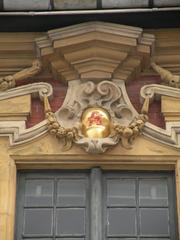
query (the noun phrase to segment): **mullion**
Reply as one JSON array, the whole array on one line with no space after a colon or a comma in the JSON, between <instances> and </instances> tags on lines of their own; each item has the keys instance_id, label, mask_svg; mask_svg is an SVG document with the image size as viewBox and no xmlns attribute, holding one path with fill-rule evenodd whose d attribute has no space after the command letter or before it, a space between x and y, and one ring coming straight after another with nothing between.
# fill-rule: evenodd
<instances>
[{"instance_id":1,"label":"mullion","mask_svg":"<svg viewBox=\"0 0 180 240\"><path fill-rule=\"evenodd\" d=\"M57 177L55 177L54 180L54 191L53 198L54 202L53 200L54 205L53 210L53 240L57 239L56 238L56 211L57 197Z\"/></svg>"},{"instance_id":2,"label":"mullion","mask_svg":"<svg viewBox=\"0 0 180 240\"><path fill-rule=\"evenodd\" d=\"M90 220L90 239L93 240L101 240L103 239L102 234L102 193L102 172L100 168L93 168L91 171L90 175L91 197L90 204L91 210L90 215L91 213Z\"/></svg>"},{"instance_id":3,"label":"mullion","mask_svg":"<svg viewBox=\"0 0 180 240\"><path fill-rule=\"evenodd\" d=\"M103 209L102 213L103 219L103 227L102 225L103 229L102 227L103 232L103 236L104 236L106 240L108 240L108 234L107 227L108 229L107 222L107 208L108 210L107 201L107 181L108 179L106 175L104 175L103 178L103 200L104 198L103 204L103 208L101 209Z\"/></svg>"},{"instance_id":4,"label":"mullion","mask_svg":"<svg viewBox=\"0 0 180 240\"><path fill-rule=\"evenodd\" d=\"M140 205L139 196L139 179L140 178L136 177L136 182L135 180L136 186L135 190L136 189L135 195L136 193L136 215L137 213L136 217L136 221L137 221L136 225L137 229L136 236L137 240L140 236L140 210L139 203Z\"/></svg>"}]
</instances>

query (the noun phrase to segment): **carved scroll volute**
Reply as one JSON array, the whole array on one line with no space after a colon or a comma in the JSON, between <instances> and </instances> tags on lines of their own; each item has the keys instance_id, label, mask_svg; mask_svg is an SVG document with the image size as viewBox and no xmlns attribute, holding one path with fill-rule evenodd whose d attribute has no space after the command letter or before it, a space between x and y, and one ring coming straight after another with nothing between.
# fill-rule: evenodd
<instances>
[{"instance_id":1,"label":"carved scroll volute","mask_svg":"<svg viewBox=\"0 0 180 240\"><path fill-rule=\"evenodd\" d=\"M124 95L125 93L124 88L124 82L114 81L116 82L104 81L96 84L92 82L83 83L83 82L78 81L71 84L70 89L69 89L64 103L60 110L56 113L53 113L51 109L47 98L45 96L45 111L48 122L48 126L49 132L58 138L64 141L64 145L63 150L67 150L71 148L73 143L74 143L82 147L89 153L97 154L105 152L106 150L120 142L123 147L127 148L131 148L134 141L139 134L141 134L142 129L147 119L146 114L135 114L135 112Z\"/></svg>"}]
</instances>

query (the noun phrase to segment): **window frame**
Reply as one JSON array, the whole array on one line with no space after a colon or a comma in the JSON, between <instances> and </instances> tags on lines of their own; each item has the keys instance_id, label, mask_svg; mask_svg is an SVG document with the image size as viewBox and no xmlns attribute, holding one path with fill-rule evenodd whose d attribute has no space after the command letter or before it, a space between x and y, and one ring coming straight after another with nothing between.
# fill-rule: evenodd
<instances>
[{"instance_id":1,"label":"window frame","mask_svg":"<svg viewBox=\"0 0 180 240\"><path fill-rule=\"evenodd\" d=\"M177 213L176 191L175 175L174 171L159 171L155 172L149 171L113 171L115 172L109 171L105 171L104 174L103 178L104 192L103 196L106 201L103 202L103 223L104 229L103 236L104 234L106 240L108 240L107 231L106 220L107 222L107 212L108 206L107 208L107 179L121 179L119 178L126 179L136 179L136 182L138 181L137 179L160 179L167 178L168 194L168 204L167 208L169 211L169 230L170 240L178 240L178 225L177 218L178 220ZM134 237L129 235L125 236L112 236L108 238L116 238L121 239L125 238L129 239L132 238L138 239L142 238L145 239L152 238L156 238L152 235L146 236L138 236ZM147 206L137 206L137 201L135 206L132 207L135 208L139 215L139 209L142 208L163 208L165 207ZM136 198L137 200L137 195L139 192L139 186L137 189L135 186L135 192ZM141 230L140 229L140 223L137 222L137 231ZM128 206L119 206L119 208L128 208ZM160 239L162 238L167 239L163 236L160 236L156 239ZM113 208L118 208L117 206Z\"/></svg>"},{"instance_id":2,"label":"window frame","mask_svg":"<svg viewBox=\"0 0 180 240\"><path fill-rule=\"evenodd\" d=\"M112 170L108 170L104 171L99 168L91 168L93 169L80 171L76 170L64 170L66 171L58 170L50 171L50 173L58 175L60 174L72 177L73 175L80 174L79 176L86 176L89 180L89 185L87 193L87 199L90 198L89 204L87 204L87 209L88 213L86 215L86 225L88 224L89 226L86 239L91 240L96 240L109 239L106 235L106 222L105 224L106 210L105 199L107 188L106 182L107 176L113 178L118 178L120 175L126 178L133 178L138 176L139 174L145 178L155 178L153 177L162 178L164 176L168 177L168 184L174 187L168 187L168 199L174 204L170 204L170 210L169 208L171 222L170 223L170 232L172 240L178 240L178 225L176 220L177 218L176 190L175 187L175 176L174 171L160 171L156 172L148 171L124 171L120 170L116 171ZM31 176L39 175L41 173L49 175L49 171L47 174L47 170L40 170L38 171L19 171L18 176L18 185L21 186L17 188L17 208L19 209L22 200L23 199L19 200L19 196L23 197L22 189L25 193L25 188L23 189L22 179L21 181L22 176L27 174ZM17 211L16 221L22 217L20 211ZM18 235L20 231L16 231L15 239L19 240ZM89 216L89 219L87 219L87 215ZM99 227L97 229L97 223ZM174 229L174 231L171 230Z\"/></svg>"},{"instance_id":3,"label":"window frame","mask_svg":"<svg viewBox=\"0 0 180 240\"><path fill-rule=\"evenodd\" d=\"M84 206L85 210L86 208L85 215L85 225L86 233L85 231L86 236L80 237L85 240L89 240L89 213L90 215L89 203L88 198L89 200L90 186L88 179L88 171L59 171L55 170L49 171L45 170L40 170L38 171L19 171L17 177L17 184L16 207L17 211L16 212L16 222L17 224L18 221L18 225L16 224L15 230L15 239L17 240L24 239L24 237L21 236L24 235L23 226L23 219L24 209L28 208L32 208L34 207L27 207L24 200L25 196L25 181L29 179L51 179L54 181L54 185L56 189L54 189L53 202L52 206L51 207L53 210L53 223L52 227L55 234L55 210L63 207L57 206L55 206L54 201L55 203L55 198L57 195L57 180L62 179L85 179L86 183L86 202ZM27 235L26 239L37 239L35 238L46 239L57 239L63 238L59 236L56 237L54 236L35 236ZM63 208L80 208L77 206L64 206ZM35 206L34 208L47 208L47 206L39 206L41 207ZM68 240L68 239L67 235L62 237ZM21 223L20 225L19 223L20 221ZM39 176L44 176L42 177Z\"/></svg>"}]
</instances>

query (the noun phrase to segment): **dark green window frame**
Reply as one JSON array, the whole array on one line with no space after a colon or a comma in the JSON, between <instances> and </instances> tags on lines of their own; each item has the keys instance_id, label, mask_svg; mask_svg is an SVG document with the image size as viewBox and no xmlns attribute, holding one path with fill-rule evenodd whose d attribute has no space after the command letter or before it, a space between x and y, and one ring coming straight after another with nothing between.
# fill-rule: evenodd
<instances>
[{"instance_id":1,"label":"dark green window frame","mask_svg":"<svg viewBox=\"0 0 180 240\"><path fill-rule=\"evenodd\" d=\"M16 223L16 240L105 240L178 240L177 219L176 209L174 172L141 172L107 171L103 171L99 168L94 168L86 172L70 171L59 171L19 172L18 177ZM25 219L28 224L29 218L27 216L38 216L38 209L40 214L40 218L44 218L41 209L44 209L45 215L51 213L51 219L46 222L47 226L44 231L48 230L49 223L52 221L51 226L51 234L29 234L28 231L32 231L31 227L27 225L27 229L25 229ZM50 194L54 197L45 199L48 203L40 201L40 205L32 198L26 196L26 187L32 190L33 184L30 182L37 181L45 181L47 186L51 189ZM71 187L72 184L80 192L79 205L74 197L72 202L67 198L62 201L63 198L68 196L65 189ZM159 229L154 230L152 225L152 235L146 224L150 221L155 225L158 218L163 220L163 215L165 220L160 225L163 230ZM74 223L68 222L74 232L64 233L62 227L66 230L68 223L61 219L77 219ZM149 185L152 189L152 196L159 194L161 198L147 199L148 189ZM158 187L153 188L153 180L159 187L161 193L157 193ZM85 202L81 199L84 193L86 195ZM60 194L61 186L65 193ZM169 231L164 228L168 224ZM31 205L29 203L26 199L30 199ZM77 217L73 214L77 212ZM146 194L142 193L145 189ZM35 224L34 229L37 229ZM59 221L57 211L59 214Z\"/></svg>"}]
</instances>

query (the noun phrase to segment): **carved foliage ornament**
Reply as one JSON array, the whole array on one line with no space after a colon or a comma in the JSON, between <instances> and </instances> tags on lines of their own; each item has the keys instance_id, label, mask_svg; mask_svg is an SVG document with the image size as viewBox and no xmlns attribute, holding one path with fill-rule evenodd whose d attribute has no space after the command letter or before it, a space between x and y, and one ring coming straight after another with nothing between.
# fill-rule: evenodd
<instances>
[{"instance_id":1,"label":"carved foliage ornament","mask_svg":"<svg viewBox=\"0 0 180 240\"><path fill-rule=\"evenodd\" d=\"M116 84L108 81L104 81L98 84L94 84L93 82L83 83L79 86L80 91L75 94L71 94L71 97L67 95L66 103L64 105L56 114L52 112L47 96L44 95L45 114L47 119L49 132L65 142L63 149L66 150L71 149L73 142L83 147L88 153L103 153L110 147L115 145L119 142L121 142L122 146L126 148L131 148L134 140L141 132L144 125L147 120L147 116L144 114L134 116L134 114L126 103L121 90ZM70 126L74 127L66 127L63 125ZM64 118L61 119L62 113ZM71 91L71 86L70 88L69 94ZM126 125L124 124L126 119Z\"/></svg>"},{"instance_id":2,"label":"carved foliage ornament","mask_svg":"<svg viewBox=\"0 0 180 240\"><path fill-rule=\"evenodd\" d=\"M41 64L39 60L32 63L32 67L25 69L11 76L8 76L0 79L0 99L6 99L11 97L23 95L27 93L35 93L39 91L39 98L44 100L45 108L45 113L47 121L45 121L32 131L29 129L20 131L18 136L11 138L12 145L19 144L22 142L27 142L32 132L32 140L35 133L39 133L36 136L42 135L48 127L49 132L64 142L64 150L67 150L71 148L73 143L83 147L88 153L102 153L119 142L126 148L131 148L133 141L140 133L147 119L146 114L138 115L132 106L125 91L124 81L119 80L103 81L96 83L92 81L84 82L80 80L70 81L68 91L63 106L55 113L53 113L50 107L48 99L52 94L52 87L46 83L36 83L9 89L15 86L16 81L31 77L39 73L41 69ZM15 130L7 128L7 134Z\"/></svg>"}]
</instances>

